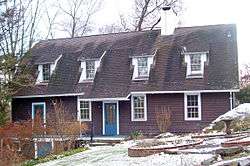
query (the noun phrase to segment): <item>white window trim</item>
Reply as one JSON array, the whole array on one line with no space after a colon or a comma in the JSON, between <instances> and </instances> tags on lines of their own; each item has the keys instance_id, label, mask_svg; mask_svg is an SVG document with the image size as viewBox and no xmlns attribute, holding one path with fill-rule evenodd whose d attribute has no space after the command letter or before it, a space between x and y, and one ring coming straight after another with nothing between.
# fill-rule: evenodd
<instances>
[{"instance_id":1,"label":"white window trim","mask_svg":"<svg viewBox=\"0 0 250 166\"><path fill-rule=\"evenodd\" d=\"M131 95L131 121L147 121L147 99L146 94L140 94L136 95ZM143 96L144 98L144 118L139 119L135 119L134 116L134 97L138 97L139 96Z\"/></svg>"},{"instance_id":2,"label":"white window trim","mask_svg":"<svg viewBox=\"0 0 250 166\"><path fill-rule=\"evenodd\" d=\"M43 111L43 119L44 121L42 122L46 123L46 103L44 102L35 102L33 103L32 104L32 121L33 121L35 117L35 113L34 110L35 112L34 107L36 105L43 105L44 110Z\"/></svg>"},{"instance_id":3,"label":"white window trim","mask_svg":"<svg viewBox=\"0 0 250 166\"><path fill-rule=\"evenodd\" d=\"M79 99L78 97L77 106L77 111L78 109L77 114L78 114L77 117L78 121L84 122L88 122L89 120L89 122L92 121L92 103L93 102L82 99ZM81 115L80 104L81 101L88 102L89 102L89 119L81 119Z\"/></svg>"},{"instance_id":4,"label":"white window trim","mask_svg":"<svg viewBox=\"0 0 250 166\"><path fill-rule=\"evenodd\" d=\"M198 52L194 53L185 53L185 63L187 63L186 79L187 78L203 78L204 74L204 71L205 63L207 60L207 52ZM201 56L201 70L199 71L191 71L191 57L189 56L194 55L196 54L200 54ZM200 75L195 75L198 74Z\"/></svg>"},{"instance_id":5,"label":"white window trim","mask_svg":"<svg viewBox=\"0 0 250 166\"><path fill-rule=\"evenodd\" d=\"M138 72L138 77L148 77L149 75L149 58L147 57L140 57L138 58L137 59L137 65L138 63L137 67L138 69L137 68ZM142 67L146 67L147 69L147 73L145 74L139 75L139 68ZM145 58L146 60L147 66L139 66L139 61L141 58Z\"/></svg>"},{"instance_id":6,"label":"white window trim","mask_svg":"<svg viewBox=\"0 0 250 166\"><path fill-rule=\"evenodd\" d=\"M185 93L184 96L184 111L185 121L198 121L202 120L201 107L201 93ZM187 96L190 95L198 95L198 118L190 118L188 117L187 102Z\"/></svg>"},{"instance_id":7,"label":"white window trim","mask_svg":"<svg viewBox=\"0 0 250 166\"><path fill-rule=\"evenodd\" d=\"M87 78L87 73L86 62L90 60L84 60L86 61L82 61L81 64L81 73L79 81L79 83L88 82L93 82L95 78L96 74L97 71L100 65L100 60L92 60L90 61L94 61L95 68L94 70L94 74L93 78Z\"/></svg>"},{"instance_id":8,"label":"white window trim","mask_svg":"<svg viewBox=\"0 0 250 166\"><path fill-rule=\"evenodd\" d=\"M150 75L151 64L152 66L154 62L154 55L150 55L148 56L142 56L132 57L132 64L134 67L133 75L132 80L148 80ZM138 63L138 58L147 58L147 75L143 75L139 76Z\"/></svg>"}]
</instances>

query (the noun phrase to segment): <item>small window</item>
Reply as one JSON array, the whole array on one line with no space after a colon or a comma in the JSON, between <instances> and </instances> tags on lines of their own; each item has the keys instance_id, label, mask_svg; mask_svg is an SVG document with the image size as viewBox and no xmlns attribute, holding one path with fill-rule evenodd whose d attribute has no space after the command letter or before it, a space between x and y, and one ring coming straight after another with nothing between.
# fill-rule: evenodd
<instances>
[{"instance_id":1,"label":"small window","mask_svg":"<svg viewBox=\"0 0 250 166\"><path fill-rule=\"evenodd\" d=\"M191 65L191 71L192 73L197 72L201 72L201 55L199 54L193 54L195 55L190 55Z\"/></svg>"},{"instance_id":2,"label":"small window","mask_svg":"<svg viewBox=\"0 0 250 166\"><path fill-rule=\"evenodd\" d=\"M42 65L43 67L42 71L43 73L43 80L44 82L48 82L50 79L50 64L46 64Z\"/></svg>"},{"instance_id":3,"label":"small window","mask_svg":"<svg viewBox=\"0 0 250 166\"><path fill-rule=\"evenodd\" d=\"M185 120L201 120L201 106L200 101L201 103L200 94L185 94Z\"/></svg>"},{"instance_id":4,"label":"small window","mask_svg":"<svg viewBox=\"0 0 250 166\"><path fill-rule=\"evenodd\" d=\"M207 60L207 52L202 52L194 53L190 52L192 53L185 53L185 61L187 64L187 70L186 77L189 78L203 78L204 72L205 63Z\"/></svg>"},{"instance_id":5,"label":"small window","mask_svg":"<svg viewBox=\"0 0 250 166\"><path fill-rule=\"evenodd\" d=\"M132 96L132 121L145 121L147 120L146 111L146 96L144 95L140 95L142 96Z\"/></svg>"},{"instance_id":6,"label":"small window","mask_svg":"<svg viewBox=\"0 0 250 166\"><path fill-rule=\"evenodd\" d=\"M144 57L140 57L142 58L138 58L138 77L147 77L148 75L148 58Z\"/></svg>"},{"instance_id":7,"label":"small window","mask_svg":"<svg viewBox=\"0 0 250 166\"><path fill-rule=\"evenodd\" d=\"M88 101L79 101L80 103L79 102L80 107L79 105L80 113L80 117L82 121L91 121L91 103Z\"/></svg>"},{"instance_id":8,"label":"small window","mask_svg":"<svg viewBox=\"0 0 250 166\"><path fill-rule=\"evenodd\" d=\"M89 60L87 61L86 62L86 78L89 79L93 79L95 74L95 61Z\"/></svg>"}]
</instances>

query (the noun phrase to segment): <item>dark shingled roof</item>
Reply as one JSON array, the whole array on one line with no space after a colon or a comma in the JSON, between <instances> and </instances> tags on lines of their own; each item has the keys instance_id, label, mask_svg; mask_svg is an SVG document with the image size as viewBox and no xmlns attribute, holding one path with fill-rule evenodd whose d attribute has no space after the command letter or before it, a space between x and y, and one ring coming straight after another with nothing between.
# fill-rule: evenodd
<instances>
[{"instance_id":1,"label":"dark shingled roof","mask_svg":"<svg viewBox=\"0 0 250 166\"><path fill-rule=\"evenodd\" d=\"M56 69L48 85L37 85L33 87L24 89L18 92L16 96L37 95L49 95L71 93L84 93L83 98L106 98L127 97L131 92L142 91L161 91L222 90L239 89L238 76L238 68L236 30L235 25L217 25L190 27L181 27L176 29L173 35L165 36L160 36L160 30L144 31L87 36L83 37L58 39L42 41L36 44L32 50L34 64L48 62L52 62L62 53L62 57L58 62ZM204 78L200 79L186 79L186 66L182 52L185 46L187 52L203 52L208 51L208 60L205 66ZM131 56L151 55L155 54L155 64L151 67L149 80L145 81L132 81L133 67L131 63ZM105 50L106 53L97 72L93 83L78 83L80 75L80 60L87 59L100 58L103 54Z\"/></svg>"}]
</instances>

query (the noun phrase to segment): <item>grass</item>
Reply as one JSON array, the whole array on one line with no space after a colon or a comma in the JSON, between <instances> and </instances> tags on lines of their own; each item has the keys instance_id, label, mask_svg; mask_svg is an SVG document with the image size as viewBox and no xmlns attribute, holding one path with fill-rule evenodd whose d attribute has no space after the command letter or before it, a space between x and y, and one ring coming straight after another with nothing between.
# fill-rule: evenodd
<instances>
[{"instance_id":1,"label":"grass","mask_svg":"<svg viewBox=\"0 0 250 166\"><path fill-rule=\"evenodd\" d=\"M222 159L227 160L231 160L237 158L245 157L250 156L250 153L248 152L244 152L231 156L225 157Z\"/></svg>"},{"instance_id":2,"label":"grass","mask_svg":"<svg viewBox=\"0 0 250 166\"><path fill-rule=\"evenodd\" d=\"M53 154L48 156L36 159L32 159L27 161L22 164L22 166L33 166L37 164L47 162L53 160L62 158L68 156L81 152L82 152L88 149L89 148L81 147L80 148L74 149L60 153L61 154L53 155Z\"/></svg>"}]
</instances>

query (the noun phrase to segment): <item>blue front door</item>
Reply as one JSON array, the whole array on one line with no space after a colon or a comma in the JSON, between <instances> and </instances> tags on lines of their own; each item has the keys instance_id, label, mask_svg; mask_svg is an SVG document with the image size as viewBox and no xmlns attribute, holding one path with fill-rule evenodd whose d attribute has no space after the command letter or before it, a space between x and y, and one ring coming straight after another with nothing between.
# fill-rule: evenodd
<instances>
[{"instance_id":1,"label":"blue front door","mask_svg":"<svg viewBox=\"0 0 250 166\"><path fill-rule=\"evenodd\" d=\"M117 103L104 103L104 109L105 115L104 113L105 117L104 115L105 123L105 135L111 135L109 136L116 135L117 135Z\"/></svg>"}]
</instances>

